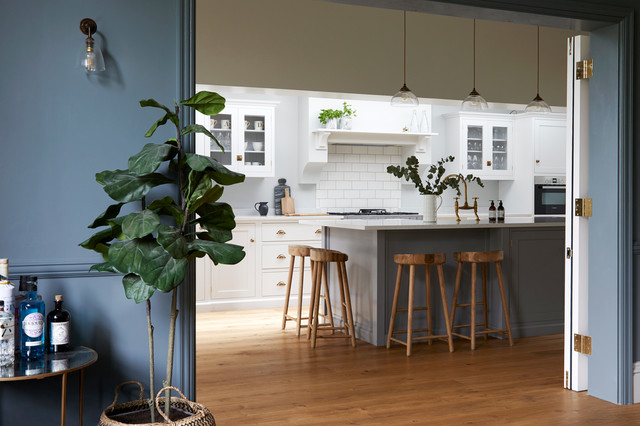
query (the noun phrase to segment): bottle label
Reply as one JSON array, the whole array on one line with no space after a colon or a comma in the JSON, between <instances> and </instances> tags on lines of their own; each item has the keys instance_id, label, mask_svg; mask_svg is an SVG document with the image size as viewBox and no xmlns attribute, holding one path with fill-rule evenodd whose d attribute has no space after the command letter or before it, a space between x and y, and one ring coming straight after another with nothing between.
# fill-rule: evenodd
<instances>
[{"instance_id":1,"label":"bottle label","mask_svg":"<svg viewBox=\"0 0 640 426\"><path fill-rule=\"evenodd\" d=\"M37 338L41 336L44 330L44 316L38 312L28 314L23 320L22 323L22 328L27 336L33 338Z\"/></svg>"},{"instance_id":2,"label":"bottle label","mask_svg":"<svg viewBox=\"0 0 640 426\"><path fill-rule=\"evenodd\" d=\"M14 334L14 323L13 319L9 319L1 320L0 318L0 341L8 341L13 338Z\"/></svg>"},{"instance_id":3,"label":"bottle label","mask_svg":"<svg viewBox=\"0 0 640 426\"><path fill-rule=\"evenodd\" d=\"M66 322L50 323L51 328L50 335L51 345L61 345L69 343L69 321Z\"/></svg>"}]
</instances>

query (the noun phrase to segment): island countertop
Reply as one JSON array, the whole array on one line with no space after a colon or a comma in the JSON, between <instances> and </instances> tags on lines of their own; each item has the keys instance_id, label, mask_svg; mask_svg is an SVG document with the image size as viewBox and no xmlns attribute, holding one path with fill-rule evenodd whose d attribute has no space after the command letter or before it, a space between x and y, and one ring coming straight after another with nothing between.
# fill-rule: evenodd
<instances>
[{"instance_id":1,"label":"island countertop","mask_svg":"<svg viewBox=\"0 0 640 426\"><path fill-rule=\"evenodd\" d=\"M408 230L431 229L435 230L442 229L474 229L487 228L550 227L561 227L565 226L565 218L561 217L515 217L511 218L506 218L504 222L499 222L491 223L486 219L482 219L478 222L473 219L464 219L457 223L455 219L440 219L435 223L426 223L421 220L403 219L350 219L334 220L324 219L300 220L300 223L335 228L369 231L383 230Z\"/></svg>"}]
</instances>

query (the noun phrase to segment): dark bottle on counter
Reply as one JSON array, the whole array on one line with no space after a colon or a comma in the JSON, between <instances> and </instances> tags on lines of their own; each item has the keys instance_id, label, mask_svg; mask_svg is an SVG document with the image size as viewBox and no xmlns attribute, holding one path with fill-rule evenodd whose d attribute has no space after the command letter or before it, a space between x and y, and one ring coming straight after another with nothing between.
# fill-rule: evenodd
<instances>
[{"instance_id":1,"label":"dark bottle on counter","mask_svg":"<svg viewBox=\"0 0 640 426\"><path fill-rule=\"evenodd\" d=\"M274 215L282 215L281 200L285 195L285 189L289 189L289 193L291 196L291 190L290 186L286 185L286 179L280 178L278 181L278 185L274 187Z\"/></svg>"},{"instance_id":2,"label":"dark bottle on counter","mask_svg":"<svg viewBox=\"0 0 640 426\"><path fill-rule=\"evenodd\" d=\"M496 209L494 202L494 200L491 200L491 204L489 208L489 212L488 216L490 224L491 223L495 223L496 221L497 214Z\"/></svg>"},{"instance_id":3,"label":"dark bottle on counter","mask_svg":"<svg viewBox=\"0 0 640 426\"><path fill-rule=\"evenodd\" d=\"M70 316L68 312L62 309L63 300L62 295L55 295L55 308L47 315L47 335L49 352L55 353L69 350L70 346Z\"/></svg>"},{"instance_id":4,"label":"dark bottle on counter","mask_svg":"<svg viewBox=\"0 0 640 426\"><path fill-rule=\"evenodd\" d=\"M497 221L500 222L504 222L505 220L505 209L504 209L502 200L497 200L499 201L499 205L497 209Z\"/></svg>"}]
</instances>

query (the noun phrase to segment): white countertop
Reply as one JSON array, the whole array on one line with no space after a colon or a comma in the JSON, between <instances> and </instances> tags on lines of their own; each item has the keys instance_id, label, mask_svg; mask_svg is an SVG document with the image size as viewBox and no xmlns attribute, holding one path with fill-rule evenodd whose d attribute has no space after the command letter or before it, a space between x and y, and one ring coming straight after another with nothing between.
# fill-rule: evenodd
<instances>
[{"instance_id":1,"label":"white countertop","mask_svg":"<svg viewBox=\"0 0 640 426\"><path fill-rule=\"evenodd\" d=\"M330 216L324 215L305 215L295 216L273 215L261 216L257 213L254 215L239 215L235 216L235 221L238 223L268 222L296 222L304 220L317 220L328 219ZM341 218L341 216L331 216L333 218Z\"/></svg>"},{"instance_id":2,"label":"white countertop","mask_svg":"<svg viewBox=\"0 0 640 426\"><path fill-rule=\"evenodd\" d=\"M299 217L300 223L305 224L324 226L331 228L340 228L345 229L370 231L385 230L406 230L429 229L466 229L481 228L546 227L564 227L565 223L564 218L544 218L522 217L506 218L504 223L489 223L487 219L481 219L479 223L476 223L475 219L464 219L458 224L455 219L440 219L435 223L425 223L420 220L398 219L349 219L337 220L329 219L319 220L315 218L307 220Z\"/></svg>"}]
</instances>

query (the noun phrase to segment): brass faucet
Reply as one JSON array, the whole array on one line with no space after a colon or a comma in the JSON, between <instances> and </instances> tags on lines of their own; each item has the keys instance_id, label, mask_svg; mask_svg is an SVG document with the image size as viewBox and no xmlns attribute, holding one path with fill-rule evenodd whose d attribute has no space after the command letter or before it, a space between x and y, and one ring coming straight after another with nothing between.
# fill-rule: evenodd
<instances>
[{"instance_id":1,"label":"brass faucet","mask_svg":"<svg viewBox=\"0 0 640 426\"><path fill-rule=\"evenodd\" d=\"M460 197L454 197L455 201L455 212L457 219L458 224L461 220L459 214L459 209L466 210L473 210L476 218L476 223L479 223L480 220L477 211L477 203L478 197L472 197L474 201L473 206L469 206L467 199L467 184L462 174L453 174L446 176L443 180L445 181L450 178L456 178L464 184L464 205L460 207L458 201Z\"/></svg>"}]
</instances>

